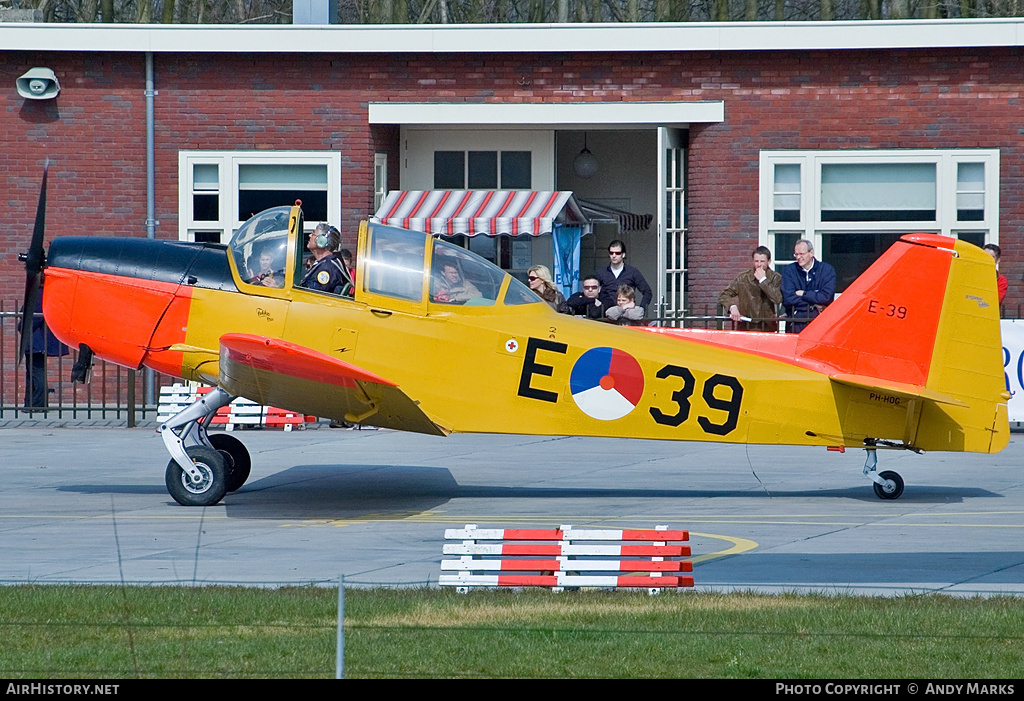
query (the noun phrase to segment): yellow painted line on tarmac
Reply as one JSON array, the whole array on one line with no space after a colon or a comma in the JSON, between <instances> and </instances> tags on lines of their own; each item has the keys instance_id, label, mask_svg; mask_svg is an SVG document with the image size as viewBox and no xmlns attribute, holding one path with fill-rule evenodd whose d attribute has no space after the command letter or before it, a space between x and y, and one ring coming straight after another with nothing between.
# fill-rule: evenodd
<instances>
[{"instance_id":1,"label":"yellow painted line on tarmac","mask_svg":"<svg viewBox=\"0 0 1024 701\"><path fill-rule=\"evenodd\" d=\"M714 559L731 555L737 555L754 549L760 546L757 542L748 539L715 534L701 533L690 531L690 537L695 536L722 540L731 542L732 546L724 550L697 556L690 558L694 564Z\"/></svg>"}]
</instances>

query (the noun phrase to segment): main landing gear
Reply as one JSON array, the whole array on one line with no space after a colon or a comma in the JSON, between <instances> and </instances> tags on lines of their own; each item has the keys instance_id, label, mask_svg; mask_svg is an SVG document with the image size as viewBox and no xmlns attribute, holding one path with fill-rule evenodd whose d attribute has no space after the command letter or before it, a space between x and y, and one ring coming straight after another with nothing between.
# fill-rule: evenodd
<instances>
[{"instance_id":1,"label":"main landing gear","mask_svg":"<svg viewBox=\"0 0 1024 701\"><path fill-rule=\"evenodd\" d=\"M877 472L877 446L883 442L869 439L865 441L867 455L863 473L872 480L875 494L878 498L885 500L894 500L899 498L904 490L904 482L901 476L895 471L889 471ZM909 446L884 444L890 447L907 447Z\"/></svg>"},{"instance_id":2,"label":"main landing gear","mask_svg":"<svg viewBox=\"0 0 1024 701\"><path fill-rule=\"evenodd\" d=\"M226 493L235 491L243 485L250 474L251 458L241 441L227 434L208 435L206 426L218 410L236 398L220 388L216 388L162 424L159 430L165 445L172 458L166 468L165 481L169 494L180 504L187 506L209 506L218 503Z\"/></svg>"}]
</instances>

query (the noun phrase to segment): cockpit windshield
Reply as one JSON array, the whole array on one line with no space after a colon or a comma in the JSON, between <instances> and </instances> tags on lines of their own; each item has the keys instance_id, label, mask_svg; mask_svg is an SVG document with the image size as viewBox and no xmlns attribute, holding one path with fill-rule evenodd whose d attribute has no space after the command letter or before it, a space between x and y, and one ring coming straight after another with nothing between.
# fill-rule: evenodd
<instances>
[{"instance_id":1,"label":"cockpit windshield","mask_svg":"<svg viewBox=\"0 0 1024 701\"><path fill-rule=\"evenodd\" d=\"M229 247L242 280L251 284L274 288L284 288L289 227L292 207L278 207L263 211L246 221L232 238Z\"/></svg>"},{"instance_id":2,"label":"cockpit windshield","mask_svg":"<svg viewBox=\"0 0 1024 701\"><path fill-rule=\"evenodd\" d=\"M491 306L497 304L507 273L472 252L441 239L432 239L421 233L378 224L370 224L365 268L367 275L362 284L366 291L415 302L422 302L424 287L429 292L429 303L450 306ZM504 300L504 304L526 304L540 302L540 298L520 283L511 279ZM429 271L425 267L428 246L432 246L431 265Z\"/></svg>"}]
</instances>

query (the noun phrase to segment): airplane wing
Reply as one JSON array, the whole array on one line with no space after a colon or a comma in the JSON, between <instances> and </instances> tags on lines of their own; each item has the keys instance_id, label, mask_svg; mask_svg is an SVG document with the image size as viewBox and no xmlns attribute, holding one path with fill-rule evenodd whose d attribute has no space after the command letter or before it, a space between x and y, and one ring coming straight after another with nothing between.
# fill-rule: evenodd
<instances>
[{"instance_id":1,"label":"airplane wing","mask_svg":"<svg viewBox=\"0 0 1024 701\"><path fill-rule=\"evenodd\" d=\"M314 350L285 341L251 334L226 334L220 337L220 386L232 394L245 397L264 405L356 423L440 436L447 435L451 431L425 414L414 401L394 383L356 366Z\"/></svg>"}]
</instances>

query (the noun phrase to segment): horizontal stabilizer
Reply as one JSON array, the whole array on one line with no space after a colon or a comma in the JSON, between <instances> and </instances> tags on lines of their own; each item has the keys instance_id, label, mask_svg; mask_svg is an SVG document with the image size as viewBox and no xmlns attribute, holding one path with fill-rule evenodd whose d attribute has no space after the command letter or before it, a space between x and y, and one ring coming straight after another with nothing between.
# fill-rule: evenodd
<instances>
[{"instance_id":1,"label":"horizontal stabilizer","mask_svg":"<svg viewBox=\"0 0 1024 701\"><path fill-rule=\"evenodd\" d=\"M968 408L969 404L954 397L937 392L918 385L887 380L881 380L876 378L845 373L831 374L829 378L838 383L879 392L907 399L926 399L943 404Z\"/></svg>"},{"instance_id":2,"label":"horizontal stabilizer","mask_svg":"<svg viewBox=\"0 0 1024 701\"><path fill-rule=\"evenodd\" d=\"M220 338L220 386L232 394L245 397L264 405L356 423L434 435L447 435L450 431L429 418L410 397L400 390L395 383L354 365L312 349L278 339L248 334L226 334Z\"/></svg>"}]
</instances>

